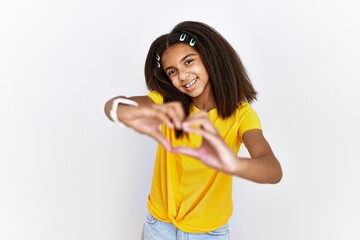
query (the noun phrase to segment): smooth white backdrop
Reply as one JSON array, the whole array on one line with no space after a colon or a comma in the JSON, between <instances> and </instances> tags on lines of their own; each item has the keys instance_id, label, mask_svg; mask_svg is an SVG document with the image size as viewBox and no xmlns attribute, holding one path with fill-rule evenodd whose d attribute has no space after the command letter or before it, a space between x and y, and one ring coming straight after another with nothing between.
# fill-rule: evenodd
<instances>
[{"instance_id":1,"label":"smooth white backdrop","mask_svg":"<svg viewBox=\"0 0 360 240\"><path fill-rule=\"evenodd\" d=\"M360 49L359 4L355 1L286 0L250 1L116 1L110 0L96 1L74 0L51 1L39 0L25 1L15 0L0 2L0 236L0 240L58 240L139 239L146 210L146 202L151 180L156 144L153 140L127 129L120 129L107 120L103 112L104 103L113 96L146 94L147 90L143 79L143 67L147 51L152 41L159 35L169 31L177 23L184 20L204 21L224 35L239 53L259 94L258 102L253 105L261 118L265 134L283 167L284 177L279 185L261 185L240 179L234 178L234 213L230 223L232 239L261 240L288 240L337 239L356 240L360 238L359 146L360 114L358 105L360 85L359 63ZM245 148L238 155L248 155Z\"/></svg>"}]
</instances>

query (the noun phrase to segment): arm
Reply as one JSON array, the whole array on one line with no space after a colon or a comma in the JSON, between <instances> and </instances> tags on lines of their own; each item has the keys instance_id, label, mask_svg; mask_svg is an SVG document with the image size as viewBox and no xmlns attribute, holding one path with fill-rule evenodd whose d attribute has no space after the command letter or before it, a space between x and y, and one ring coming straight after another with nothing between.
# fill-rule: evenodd
<instances>
[{"instance_id":1,"label":"arm","mask_svg":"<svg viewBox=\"0 0 360 240\"><path fill-rule=\"evenodd\" d=\"M207 114L204 112L200 112L192 115L183 123L182 127L185 132L190 132L198 134L202 136L202 143L200 147L196 149L190 148L185 146L174 148L173 152L187 155L198 159L208 166L228 174L234 175L248 180L260 183L276 183L280 181L282 176L282 171L279 162L275 157L268 143L264 137L261 130L249 130L243 134L243 141L250 154L251 158L239 158L231 151L209 119Z\"/></svg>"},{"instance_id":2,"label":"arm","mask_svg":"<svg viewBox=\"0 0 360 240\"><path fill-rule=\"evenodd\" d=\"M149 97L145 96L133 96L135 97L131 97L127 98L132 100L133 100L139 104L139 106L145 106L150 107L155 104ZM109 120L113 121L110 116L110 111L112 107L113 101L114 99L119 98L125 98L127 97L122 96L118 96L113 98L112 98L105 103L104 110L105 115L107 116ZM125 110L127 106L119 104L118 109L118 117L119 117L126 114L126 110ZM125 107L125 109L121 109L124 107ZM122 114L119 114L120 113Z\"/></svg>"},{"instance_id":3,"label":"arm","mask_svg":"<svg viewBox=\"0 0 360 240\"><path fill-rule=\"evenodd\" d=\"M183 119L185 115L182 107L180 103L176 102L167 103L163 104L156 104L147 96L136 96L128 98L137 102L139 106L131 106L120 104L117 107L117 115L119 120L127 126L142 134L145 134L153 138L163 145L167 150L171 150L171 144L160 131L159 127L161 123L165 123L168 127L172 128L179 125ZM119 97L115 97L106 102L104 109L105 114L111 121L110 111L112 107L114 99Z\"/></svg>"},{"instance_id":4,"label":"arm","mask_svg":"<svg viewBox=\"0 0 360 240\"><path fill-rule=\"evenodd\" d=\"M237 165L238 165L234 174L240 177L260 183L277 183L281 180L282 176L282 172L280 164L273 153L271 148L269 144L263 135L262 131L257 129L247 131L243 135L243 141L251 157L252 158L238 158Z\"/></svg>"}]
</instances>

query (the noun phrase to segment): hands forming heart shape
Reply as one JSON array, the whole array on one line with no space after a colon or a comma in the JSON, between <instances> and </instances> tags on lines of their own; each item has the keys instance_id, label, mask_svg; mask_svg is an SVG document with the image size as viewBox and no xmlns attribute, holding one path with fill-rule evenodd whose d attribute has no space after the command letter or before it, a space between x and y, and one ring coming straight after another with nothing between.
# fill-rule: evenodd
<instances>
[{"instance_id":1,"label":"hands forming heart shape","mask_svg":"<svg viewBox=\"0 0 360 240\"><path fill-rule=\"evenodd\" d=\"M233 175L237 168L238 161L236 161L237 156L230 150L209 118L207 113L203 111L197 112L185 118L185 115L181 104L176 102L171 102L169 103L161 104L150 107L143 107L141 106L129 109L126 117L123 117L122 121L129 127L142 134L146 134L155 140L164 147L167 151L175 153L182 154L198 159L206 165L213 168ZM162 123L166 124L169 128L175 128L183 131L186 133L192 133L200 135L202 138L202 143L198 148L194 148L185 146L173 147L171 143L161 132L159 127Z\"/></svg>"}]
</instances>

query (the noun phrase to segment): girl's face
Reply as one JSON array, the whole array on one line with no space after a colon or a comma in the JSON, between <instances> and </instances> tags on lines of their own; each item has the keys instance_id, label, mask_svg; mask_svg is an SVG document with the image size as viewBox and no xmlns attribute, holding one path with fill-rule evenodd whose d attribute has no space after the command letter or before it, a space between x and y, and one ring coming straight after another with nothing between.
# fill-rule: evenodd
<instances>
[{"instance_id":1,"label":"girl's face","mask_svg":"<svg viewBox=\"0 0 360 240\"><path fill-rule=\"evenodd\" d=\"M210 95L210 89L209 78L208 73L204 65L201 57L199 53L194 49L186 44L174 44L167 49L163 54L162 58L162 65L165 72L171 81L174 86L181 92L190 96L194 99L203 99L200 101L205 101L209 99Z\"/></svg>"}]
</instances>

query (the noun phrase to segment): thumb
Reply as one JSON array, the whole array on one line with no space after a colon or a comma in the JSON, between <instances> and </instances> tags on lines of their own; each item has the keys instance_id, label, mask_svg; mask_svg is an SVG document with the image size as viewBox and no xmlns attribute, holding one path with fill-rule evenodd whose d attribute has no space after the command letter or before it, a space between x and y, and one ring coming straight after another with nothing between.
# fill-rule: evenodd
<instances>
[{"instance_id":1,"label":"thumb","mask_svg":"<svg viewBox=\"0 0 360 240\"><path fill-rule=\"evenodd\" d=\"M197 149L181 146L173 148L172 147L172 152L175 153L182 154L199 159L200 155L198 149Z\"/></svg>"},{"instance_id":2,"label":"thumb","mask_svg":"<svg viewBox=\"0 0 360 240\"><path fill-rule=\"evenodd\" d=\"M159 131L155 131L151 133L150 132L149 136L156 140L156 141L164 147L167 151L171 151L172 150L172 146L171 144L165 136Z\"/></svg>"}]
</instances>

